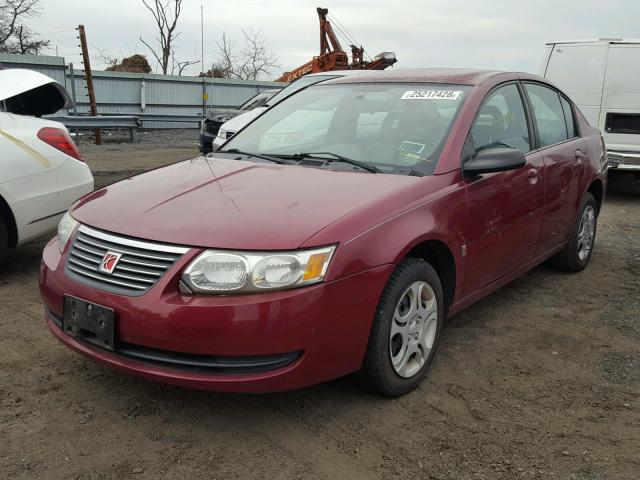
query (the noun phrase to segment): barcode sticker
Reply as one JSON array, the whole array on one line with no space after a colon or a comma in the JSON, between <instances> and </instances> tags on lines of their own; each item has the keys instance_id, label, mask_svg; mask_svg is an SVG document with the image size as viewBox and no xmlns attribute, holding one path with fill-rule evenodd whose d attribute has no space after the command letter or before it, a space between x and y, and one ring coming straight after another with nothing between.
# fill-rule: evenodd
<instances>
[{"instance_id":1,"label":"barcode sticker","mask_svg":"<svg viewBox=\"0 0 640 480\"><path fill-rule=\"evenodd\" d=\"M406 100L457 100L463 92L455 90L417 90L413 91L407 91L403 93L401 99Z\"/></svg>"}]
</instances>

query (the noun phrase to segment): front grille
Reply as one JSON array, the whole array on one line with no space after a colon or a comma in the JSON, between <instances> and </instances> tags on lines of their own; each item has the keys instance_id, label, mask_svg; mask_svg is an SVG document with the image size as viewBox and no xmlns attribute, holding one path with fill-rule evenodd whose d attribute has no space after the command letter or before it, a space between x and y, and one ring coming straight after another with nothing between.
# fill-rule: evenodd
<instances>
[{"instance_id":1,"label":"front grille","mask_svg":"<svg viewBox=\"0 0 640 480\"><path fill-rule=\"evenodd\" d=\"M222 124L222 122L218 122L211 120L205 120L205 129L210 133L215 136L218 132Z\"/></svg>"},{"instance_id":2,"label":"front grille","mask_svg":"<svg viewBox=\"0 0 640 480\"><path fill-rule=\"evenodd\" d=\"M236 132L232 131L226 131L226 139L230 139Z\"/></svg>"},{"instance_id":3,"label":"front grille","mask_svg":"<svg viewBox=\"0 0 640 480\"><path fill-rule=\"evenodd\" d=\"M81 225L71 247L66 266L66 275L78 282L97 289L128 296L138 296L144 294L155 285L158 281L183 254L187 252L188 248L153 243L110 234ZM120 255L119 261L111 273L101 272L99 268L108 251Z\"/></svg>"}]
</instances>

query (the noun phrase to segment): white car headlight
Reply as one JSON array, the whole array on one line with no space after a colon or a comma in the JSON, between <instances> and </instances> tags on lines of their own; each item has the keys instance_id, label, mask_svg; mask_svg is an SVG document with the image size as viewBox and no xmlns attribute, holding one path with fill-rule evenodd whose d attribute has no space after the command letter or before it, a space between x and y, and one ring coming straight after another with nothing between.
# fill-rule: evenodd
<instances>
[{"instance_id":1,"label":"white car headlight","mask_svg":"<svg viewBox=\"0 0 640 480\"><path fill-rule=\"evenodd\" d=\"M225 129L220 128L218 131L218 132L217 136L221 138L226 140L226 135L227 133Z\"/></svg>"},{"instance_id":2,"label":"white car headlight","mask_svg":"<svg viewBox=\"0 0 640 480\"><path fill-rule=\"evenodd\" d=\"M57 233L60 251L63 251L71 235L78 224L78 223L68 212L64 214L59 223Z\"/></svg>"},{"instance_id":3,"label":"white car headlight","mask_svg":"<svg viewBox=\"0 0 640 480\"><path fill-rule=\"evenodd\" d=\"M236 252L213 250L207 250L200 255L187 267L182 276L182 280L193 293L235 293L287 289L321 282L324 278L331 258L335 250L335 245L316 249L288 252Z\"/></svg>"}]
</instances>

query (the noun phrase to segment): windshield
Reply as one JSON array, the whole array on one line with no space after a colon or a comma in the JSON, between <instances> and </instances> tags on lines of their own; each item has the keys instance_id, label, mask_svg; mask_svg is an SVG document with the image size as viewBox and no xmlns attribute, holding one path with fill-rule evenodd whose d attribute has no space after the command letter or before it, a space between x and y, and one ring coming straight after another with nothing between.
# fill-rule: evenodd
<instances>
[{"instance_id":1,"label":"windshield","mask_svg":"<svg viewBox=\"0 0 640 480\"><path fill-rule=\"evenodd\" d=\"M360 83L352 84L318 85L307 88L268 110L229 141L222 151L233 150L263 155L297 159L315 157L323 159L332 155L331 167L342 157L383 173L432 175L451 126L469 89L467 86L423 83Z\"/></svg>"},{"instance_id":2,"label":"windshield","mask_svg":"<svg viewBox=\"0 0 640 480\"><path fill-rule=\"evenodd\" d=\"M310 85L338 77L335 75L314 75L312 76L304 76L290 84L281 90L268 101L265 105L272 106L300 90Z\"/></svg>"},{"instance_id":3,"label":"windshield","mask_svg":"<svg viewBox=\"0 0 640 480\"><path fill-rule=\"evenodd\" d=\"M243 110L250 110L263 105L274 95L275 91L269 91L260 93L251 98L241 105L238 109Z\"/></svg>"}]
</instances>

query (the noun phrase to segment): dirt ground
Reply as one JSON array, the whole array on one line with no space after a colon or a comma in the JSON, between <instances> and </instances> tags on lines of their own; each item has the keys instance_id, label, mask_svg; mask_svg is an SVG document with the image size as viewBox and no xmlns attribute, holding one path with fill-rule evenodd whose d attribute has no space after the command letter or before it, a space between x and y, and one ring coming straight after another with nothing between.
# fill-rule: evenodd
<instances>
[{"instance_id":1,"label":"dirt ground","mask_svg":"<svg viewBox=\"0 0 640 480\"><path fill-rule=\"evenodd\" d=\"M572 276L541 266L450 320L445 326L440 351L425 382L417 391L393 401L368 394L350 377L294 392L265 395L234 395L184 390L134 378L103 368L63 347L50 334L43 320L37 285L41 240L14 251L0 271L0 478L21 479L217 478L224 479L367 479L378 478L453 479L552 479L597 480L640 479L640 182L630 177L615 177L601 216L593 262L586 271ZM184 144L162 149L106 147L84 149L100 186L129 173L197 154L192 146Z\"/></svg>"}]
</instances>

